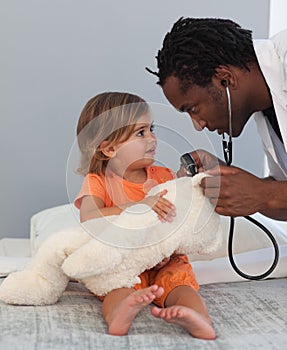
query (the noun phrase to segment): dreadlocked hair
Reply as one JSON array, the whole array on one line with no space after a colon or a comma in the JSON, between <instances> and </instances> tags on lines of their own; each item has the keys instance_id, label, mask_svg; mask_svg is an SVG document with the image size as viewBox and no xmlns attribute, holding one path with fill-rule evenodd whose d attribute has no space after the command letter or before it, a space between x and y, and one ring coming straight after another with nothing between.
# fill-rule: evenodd
<instances>
[{"instance_id":1,"label":"dreadlocked hair","mask_svg":"<svg viewBox=\"0 0 287 350\"><path fill-rule=\"evenodd\" d=\"M179 80L183 91L195 84L204 87L211 83L211 79L220 65L231 65L249 70L248 63L257 62L252 40L252 31L241 28L238 24L230 20L225 19L207 18L185 18L181 17L173 26L170 32L165 35L162 49L158 51L157 60L158 72L154 72L147 68L149 72L159 77L158 85L163 86L168 76L175 75Z\"/></svg>"}]
</instances>

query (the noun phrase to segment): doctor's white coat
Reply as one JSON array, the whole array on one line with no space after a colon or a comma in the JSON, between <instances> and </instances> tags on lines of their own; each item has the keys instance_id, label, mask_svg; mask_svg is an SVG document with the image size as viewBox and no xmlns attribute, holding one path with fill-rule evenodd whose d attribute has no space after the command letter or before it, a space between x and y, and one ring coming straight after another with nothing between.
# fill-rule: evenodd
<instances>
[{"instance_id":1,"label":"doctor's white coat","mask_svg":"<svg viewBox=\"0 0 287 350\"><path fill-rule=\"evenodd\" d=\"M287 180L287 96L287 29L266 40L259 40L254 43L255 50L260 67L267 83L270 89L277 118L282 137L283 137L283 148L281 145L281 153L282 157L278 157L278 150L276 154L274 142L271 135L272 131L270 129L272 128L267 119L262 112L255 112L254 117L257 125L258 131L261 137L264 147L265 154L267 158L269 173L268 175L273 177L277 180Z\"/></svg>"}]
</instances>

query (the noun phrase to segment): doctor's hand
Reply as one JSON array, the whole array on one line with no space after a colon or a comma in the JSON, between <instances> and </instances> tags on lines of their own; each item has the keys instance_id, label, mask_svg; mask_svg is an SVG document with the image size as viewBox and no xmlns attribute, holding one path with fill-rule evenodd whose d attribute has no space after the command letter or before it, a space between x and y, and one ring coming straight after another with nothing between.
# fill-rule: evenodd
<instances>
[{"instance_id":1,"label":"doctor's hand","mask_svg":"<svg viewBox=\"0 0 287 350\"><path fill-rule=\"evenodd\" d=\"M200 149L194 151L189 153L194 160L196 164L199 173L200 172L205 172L205 171L216 167L220 165L224 165L225 163L221 160L212 154L204 150ZM177 172L177 177L182 177L187 176L187 171L183 165L181 165L179 170Z\"/></svg>"},{"instance_id":2,"label":"doctor's hand","mask_svg":"<svg viewBox=\"0 0 287 350\"><path fill-rule=\"evenodd\" d=\"M214 168L219 166L220 165L225 165L225 162L224 162L214 155L204 150L200 149L190 152L190 154L193 158L194 159L196 164L199 171L199 172L203 172Z\"/></svg>"},{"instance_id":3,"label":"doctor's hand","mask_svg":"<svg viewBox=\"0 0 287 350\"><path fill-rule=\"evenodd\" d=\"M264 210L266 203L266 196L268 196L265 189L265 181L239 168L231 166L219 166L206 172L213 177L206 177L201 181L201 185L204 195L210 199L211 203L215 205L215 210L218 214L228 216L244 216L252 214L256 212Z\"/></svg>"}]
</instances>

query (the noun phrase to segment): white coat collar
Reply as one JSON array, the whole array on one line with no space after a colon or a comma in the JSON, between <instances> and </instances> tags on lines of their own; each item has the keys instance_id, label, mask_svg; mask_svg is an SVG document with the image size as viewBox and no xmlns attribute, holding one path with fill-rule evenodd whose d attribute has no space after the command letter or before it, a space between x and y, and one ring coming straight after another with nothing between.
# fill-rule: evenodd
<instances>
[{"instance_id":1,"label":"white coat collar","mask_svg":"<svg viewBox=\"0 0 287 350\"><path fill-rule=\"evenodd\" d=\"M279 33L270 39L264 40L257 40L254 42L254 46L259 65L269 87L272 97L279 126L283 139L285 150L287 150L287 30Z\"/></svg>"}]
</instances>

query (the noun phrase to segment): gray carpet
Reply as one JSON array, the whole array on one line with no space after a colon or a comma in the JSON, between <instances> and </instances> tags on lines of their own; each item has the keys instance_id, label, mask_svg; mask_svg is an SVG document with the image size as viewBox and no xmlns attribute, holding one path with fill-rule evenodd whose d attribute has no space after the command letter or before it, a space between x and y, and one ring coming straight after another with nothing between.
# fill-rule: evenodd
<instances>
[{"instance_id":1,"label":"gray carpet","mask_svg":"<svg viewBox=\"0 0 287 350\"><path fill-rule=\"evenodd\" d=\"M242 350L252 349L269 350L276 349L281 350L286 348L287 340L287 279L266 280L267 281L214 284L202 286L200 292L206 301L217 333L217 339L213 341L205 341L192 338L189 334L178 326L169 324L152 316L147 308L140 313L134 322L128 335L123 337L109 336L101 315L101 303L96 299L80 285L76 283L70 283L68 289L56 305L37 307L29 306L14 306L6 305L0 302L0 322L1 326L0 341L0 349L7 350L13 349L36 350L110 349L114 350L125 349L150 350L154 349L179 350L183 349L210 350Z\"/></svg>"}]
</instances>

